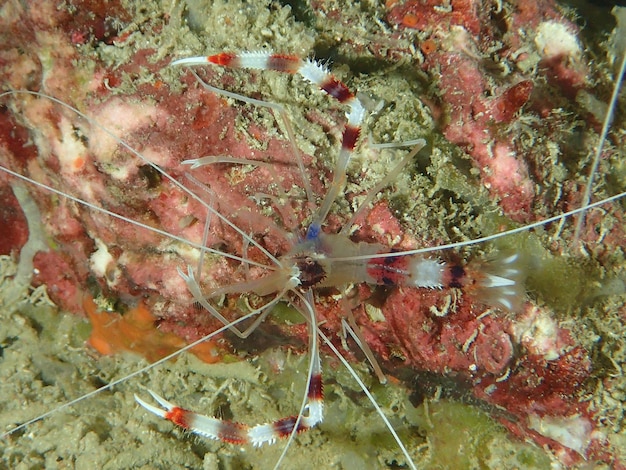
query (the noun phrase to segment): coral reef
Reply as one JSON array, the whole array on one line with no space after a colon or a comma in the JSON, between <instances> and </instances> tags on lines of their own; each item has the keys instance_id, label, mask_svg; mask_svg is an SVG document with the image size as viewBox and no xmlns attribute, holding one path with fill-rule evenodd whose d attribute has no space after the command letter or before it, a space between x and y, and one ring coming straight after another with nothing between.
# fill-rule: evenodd
<instances>
[{"instance_id":1,"label":"coral reef","mask_svg":"<svg viewBox=\"0 0 626 470\"><path fill-rule=\"evenodd\" d=\"M200 252L181 240L202 244L207 211L104 131L103 126L201 196L274 255L284 255L293 241L288 233L305 226L310 212L290 143L269 111L233 102L203 90L189 73L166 67L172 58L211 52L253 50L266 45L277 51L334 58L334 71L354 88L386 103L368 124L375 142L427 138L428 146L389 191L384 191L351 235L354 242L376 242L397 250L450 243L492 233L578 207L599 122L597 109L610 95L612 71L602 47L581 32L573 17L552 1L483 3L472 1L390 1L378 10L315 0L305 12L267 2L189 2L166 7L157 2L81 2L5 3L1 12L0 84L3 90L37 90L62 100L95 120L90 121L48 99L26 94L4 96L0 113L0 164L107 210L180 238L169 239L41 189L33 189L51 250L35 255L35 285L45 285L54 304L92 318L95 349L132 349L154 359L154 349L177 347L179 336L193 342L222 324L196 307L176 269L197 263ZM480 442L491 442L489 452L476 445L469 461L501 468L507 464L541 468L549 457L568 465L588 461L618 469L624 458L620 406L623 402L623 341L613 333L623 328L624 230L622 205L616 203L588 212L580 250L572 244L569 224L556 224L501 241L500 249L519 252L527 262L529 299L516 313L490 310L477 293L357 286L342 301L339 288L319 291L316 303L323 330L338 344L347 304L384 369L412 390L411 401L399 399L405 389L389 385L388 409L404 409L396 424L406 426L412 454L436 466L458 450L458 440L442 430L466 415L479 426L492 426ZM338 136L344 122L341 109L308 85L284 75L209 69L199 72L212 85L287 105L315 196L322 197L330 181ZM305 351L307 327L284 310L243 342L226 333L210 344L209 357L230 360L263 352L264 367L281 369L287 350ZM376 150L363 141L348 178L346 193L335 205L324 230L337 231L370 188L393 166L396 153ZM624 142L622 101L593 192L598 199L625 189L619 159ZM0 171L2 224L13 229L0 243L1 254L18 256L29 228L5 183L14 179ZM207 245L262 263L265 257L221 221L212 220ZM363 406L330 360L327 423L347 414L346 406ZM203 287L212 288L247 277L233 260L207 254ZM264 302L254 295L224 297L220 309L229 319ZM501 443L518 450L496 421L512 434L550 450L548 457L532 445L522 450L517 464L495 450ZM115 311L146 319L145 342L138 341L136 327L104 330ZM190 173L179 162L208 155L246 159L246 165L218 163ZM185 395L186 406L195 407L201 391L214 394L220 385L203 386L193 377L185 390L170 384L170 394ZM475 263L489 250L481 247L440 256ZM399 452L385 443L376 458L388 465L402 462ZM352 449L328 463L362 461L362 450ZM219 458L237 461L234 452L212 442L201 449L220 449ZM367 416L349 432L371 430L376 417ZM265 384L274 400L281 401L278 380ZM89 429L82 434L92 440L108 440L106 430L95 437ZM103 314L84 303L86 293L92 295ZM11 423L31 416L12 408ZM348 356L357 364L357 347L352 343ZM138 435L149 433L134 421L132 431ZM173 438L158 437L158 445L172 445ZM333 433L331 424L322 424L320 433ZM255 413L252 405L231 412ZM178 465L199 465L192 457ZM268 462L281 452L269 449ZM70 456L76 448L57 451ZM33 398L24 399L33 412ZM376 397L386 401L382 387Z\"/></svg>"}]
</instances>

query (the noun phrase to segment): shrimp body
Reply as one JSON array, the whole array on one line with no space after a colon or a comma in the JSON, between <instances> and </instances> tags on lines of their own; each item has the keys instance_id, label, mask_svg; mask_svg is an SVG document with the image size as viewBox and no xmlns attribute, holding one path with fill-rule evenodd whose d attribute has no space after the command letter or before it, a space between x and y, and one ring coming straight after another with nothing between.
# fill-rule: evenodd
<instances>
[{"instance_id":1,"label":"shrimp body","mask_svg":"<svg viewBox=\"0 0 626 470\"><path fill-rule=\"evenodd\" d=\"M408 287L432 289L447 289L458 288L478 295L477 300L508 310L513 310L519 306L524 296L524 268L517 253L498 257L488 262L479 262L465 266L419 255L406 255L399 253L395 256L384 245L376 243L356 242L341 234L328 234L320 233L314 243L309 242L301 243L294 248L299 258L308 260L309 267L302 266L301 272L310 271L317 280L314 284L320 287L338 287L343 285L363 283L391 287ZM384 257L375 257L382 254L388 255Z\"/></svg>"}]
</instances>

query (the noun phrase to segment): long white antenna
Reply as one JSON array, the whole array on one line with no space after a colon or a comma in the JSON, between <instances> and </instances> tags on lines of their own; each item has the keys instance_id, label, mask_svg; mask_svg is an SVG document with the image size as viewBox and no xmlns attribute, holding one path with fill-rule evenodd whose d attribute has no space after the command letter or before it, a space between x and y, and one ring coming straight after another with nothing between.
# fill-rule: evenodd
<instances>
[{"instance_id":1,"label":"long white antenna","mask_svg":"<svg viewBox=\"0 0 626 470\"><path fill-rule=\"evenodd\" d=\"M598 168L599 162L609 129L612 121L624 74L626 67L626 47L623 47L621 51L622 55L621 64L618 70L611 98L605 115L603 124L599 139L594 156L592 165L587 182L581 206L582 211L577 219L573 241L574 246L578 244L580 234L585 217L585 213L589 206L594 178ZM613 13L619 21L615 31L616 39L616 48L620 49L624 44L620 44L620 33L622 32L620 26L620 17L619 13L625 13L626 9L615 7Z\"/></svg>"}]
</instances>

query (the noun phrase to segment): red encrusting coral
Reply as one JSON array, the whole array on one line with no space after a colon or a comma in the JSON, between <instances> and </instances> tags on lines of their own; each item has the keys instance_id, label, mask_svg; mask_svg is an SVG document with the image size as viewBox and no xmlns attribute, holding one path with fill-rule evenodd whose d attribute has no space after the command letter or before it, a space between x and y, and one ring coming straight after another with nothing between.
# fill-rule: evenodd
<instances>
[{"instance_id":1,"label":"red encrusting coral","mask_svg":"<svg viewBox=\"0 0 626 470\"><path fill-rule=\"evenodd\" d=\"M7 228L0 239L0 255L11 255L16 256L21 248L27 241L29 232L25 217L9 185L0 185L0 199L2 203L0 206L0 226Z\"/></svg>"},{"instance_id":2,"label":"red encrusting coral","mask_svg":"<svg viewBox=\"0 0 626 470\"><path fill-rule=\"evenodd\" d=\"M483 183L501 201L500 206L513 220L524 221L533 220L537 212L534 208L537 196L527 162L532 160L513 134L506 131L505 125L514 125L523 106L545 105L544 95L554 95L554 91L548 92L542 87L538 90L536 100L532 97L537 84L542 84L544 76L556 88L559 101L574 99L577 92L586 86L587 69L582 64L573 44L559 49L543 45L558 33L573 41L578 28L560 14L554 2L547 1L533 2L532 9L524 2L514 2L506 7L510 12L499 11L493 14L479 2L465 1L451 2L450 8L442 8L438 2L407 1L394 3L389 10L388 18L391 23L418 30L437 44L437 49L429 48L420 67L436 80L445 116L442 132L451 142L461 145L472 156L475 167L481 172ZM537 52L531 57L524 31L535 31L535 45ZM420 21L406 21L407 16L420 18ZM559 104L552 102L553 109L557 109ZM554 37L555 42L566 40Z\"/></svg>"},{"instance_id":3,"label":"red encrusting coral","mask_svg":"<svg viewBox=\"0 0 626 470\"><path fill-rule=\"evenodd\" d=\"M394 24L400 24L406 27L423 30L439 27L462 26L473 34L479 34L485 23L487 12L480 1L472 0L452 0L447 8L441 4L441 0L429 0L425 1L417 1L395 2L387 7L390 8L388 19Z\"/></svg>"}]
</instances>

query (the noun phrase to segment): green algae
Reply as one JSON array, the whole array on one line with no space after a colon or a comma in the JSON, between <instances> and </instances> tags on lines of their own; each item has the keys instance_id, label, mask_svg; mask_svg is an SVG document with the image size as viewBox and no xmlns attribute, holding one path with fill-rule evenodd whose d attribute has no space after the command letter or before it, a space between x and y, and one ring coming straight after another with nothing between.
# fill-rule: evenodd
<instances>
[{"instance_id":1,"label":"green algae","mask_svg":"<svg viewBox=\"0 0 626 470\"><path fill-rule=\"evenodd\" d=\"M299 311L292 306L285 302L279 302L272 310L272 320L280 324L291 325L297 325L302 324L306 322L306 320Z\"/></svg>"},{"instance_id":2,"label":"green algae","mask_svg":"<svg viewBox=\"0 0 626 470\"><path fill-rule=\"evenodd\" d=\"M429 469L511 468L540 469L550 468L550 459L540 447L512 441L508 436L505 429L484 412L465 404L443 400L428 403L426 412L423 408L420 413L414 413L413 422L421 428L427 437L428 447L427 457L421 462L420 468Z\"/></svg>"}]
</instances>

